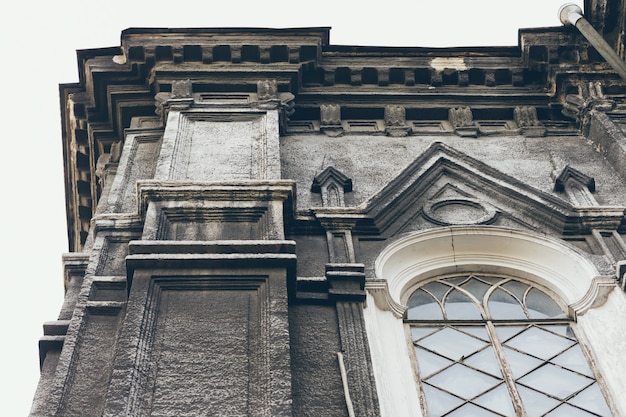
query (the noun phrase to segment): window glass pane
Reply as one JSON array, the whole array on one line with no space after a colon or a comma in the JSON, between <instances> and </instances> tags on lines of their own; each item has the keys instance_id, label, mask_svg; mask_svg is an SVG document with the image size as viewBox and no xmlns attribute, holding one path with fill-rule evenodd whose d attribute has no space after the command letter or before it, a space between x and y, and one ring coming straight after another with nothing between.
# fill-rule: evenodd
<instances>
[{"instance_id":1,"label":"window glass pane","mask_svg":"<svg viewBox=\"0 0 626 417\"><path fill-rule=\"evenodd\" d=\"M588 378L556 366L551 364L547 364L523 377L518 380L519 383L552 396L563 400L569 396L589 386L593 381Z\"/></svg>"},{"instance_id":2,"label":"window glass pane","mask_svg":"<svg viewBox=\"0 0 626 417\"><path fill-rule=\"evenodd\" d=\"M480 320L482 317L476 303L466 295L455 289L448 294L444 306L445 313L448 320Z\"/></svg>"},{"instance_id":3,"label":"window glass pane","mask_svg":"<svg viewBox=\"0 0 626 417\"><path fill-rule=\"evenodd\" d=\"M516 297L523 302L526 292L530 287L529 285L515 280L511 280L501 285L501 287L509 291Z\"/></svg>"},{"instance_id":4,"label":"window glass pane","mask_svg":"<svg viewBox=\"0 0 626 417\"><path fill-rule=\"evenodd\" d=\"M488 411L470 403L468 403L451 413L446 416L453 417L466 417L470 416L481 417L497 417L498 415Z\"/></svg>"},{"instance_id":5,"label":"window glass pane","mask_svg":"<svg viewBox=\"0 0 626 417\"><path fill-rule=\"evenodd\" d=\"M470 356L464 360L464 363L474 368L490 374L500 378L502 375L501 370L495 355L491 346L490 346Z\"/></svg>"},{"instance_id":6,"label":"window glass pane","mask_svg":"<svg viewBox=\"0 0 626 417\"><path fill-rule=\"evenodd\" d=\"M559 407L550 413L546 414L546 417L587 417L592 416L592 414L571 406L567 404L564 404Z\"/></svg>"},{"instance_id":7,"label":"window glass pane","mask_svg":"<svg viewBox=\"0 0 626 417\"><path fill-rule=\"evenodd\" d=\"M477 396L477 395L490 389L502 381L501 380L474 370L460 364L456 364L425 380L430 384L451 393L468 400Z\"/></svg>"},{"instance_id":8,"label":"window glass pane","mask_svg":"<svg viewBox=\"0 0 626 417\"><path fill-rule=\"evenodd\" d=\"M443 315L440 306L431 295L420 289L413 293L408 302L407 319L412 320L443 320Z\"/></svg>"},{"instance_id":9,"label":"window glass pane","mask_svg":"<svg viewBox=\"0 0 626 417\"><path fill-rule=\"evenodd\" d=\"M427 384L423 384L423 390L425 395L427 408L429 417L439 417L462 404L464 401Z\"/></svg>"},{"instance_id":10,"label":"window glass pane","mask_svg":"<svg viewBox=\"0 0 626 417\"><path fill-rule=\"evenodd\" d=\"M526 299L526 305L530 318L534 319L551 318L564 318L566 317L562 310L549 296L533 287L529 292Z\"/></svg>"},{"instance_id":11,"label":"window glass pane","mask_svg":"<svg viewBox=\"0 0 626 417\"><path fill-rule=\"evenodd\" d=\"M474 400L472 402L488 409L496 412L508 417L515 417L515 411L506 385L502 383L494 389L486 393Z\"/></svg>"},{"instance_id":12,"label":"window glass pane","mask_svg":"<svg viewBox=\"0 0 626 417\"><path fill-rule=\"evenodd\" d=\"M411 327L411 331L412 341L416 341L442 328L441 326L433 327L423 327L413 326Z\"/></svg>"},{"instance_id":13,"label":"window glass pane","mask_svg":"<svg viewBox=\"0 0 626 417\"><path fill-rule=\"evenodd\" d=\"M454 363L450 360L440 356L418 347L415 347L415 353L417 358L420 376L425 379L434 373Z\"/></svg>"},{"instance_id":14,"label":"window glass pane","mask_svg":"<svg viewBox=\"0 0 626 417\"><path fill-rule=\"evenodd\" d=\"M520 395L524 407L526 411L527 416L542 416L547 412L558 406L560 402L543 394L525 387L518 384L516 386Z\"/></svg>"},{"instance_id":15,"label":"window glass pane","mask_svg":"<svg viewBox=\"0 0 626 417\"><path fill-rule=\"evenodd\" d=\"M544 361L523 353L521 353L506 347L504 347L503 350L508 364L512 374L515 379L519 378L542 365Z\"/></svg>"},{"instance_id":16,"label":"window glass pane","mask_svg":"<svg viewBox=\"0 0 626 417\"><path fill-rule=\"evenodd\" d=\"M423 339L417 344L453 360L457 360L466 357L487 346L487 343L448 327Z\"/></svg>"},{"instance_id":17,"label":"window glass pane","mask_svg":"<svg viewBox=\"0 0 626 417\"><path fill-rule=\"evenodd\" d=\"M487 331L484 325L481 325L477 326L457 326L455 327L456 329L465 333L469 333L469 334L479 338L486 341L489 341L490 339L487 333Z\"/></svg>"},{"instance_id":18,"label":"window glass pane","mask_svg":"<svg viewBox=\"0 0 626 417\"><path fill-rule=\"evenodd\" d=\"M573 340L577 340L577 339L572 329L569 325L565 324L566 325L543 325L542 327L550 331Z\"/></svg>"},{"instance_id":19,"label":"window glass pane","mask_svg":"<svg viewBox=\"0 0 626 417\"><path fill-rule=\"evenodd\" d=\"M597 382L577 395L568 402L590 411L602 416L610 417L611 413L599 388Z\"/></svg>"},{"instance_id":20,"label":"window glass pane","mask_svg":"<svg viewBox=\"0 0 626 417\"><path fill-rule=\"evenodd\" d=\"M486 292L491 288L491 284L488 284L474 277L473 277L465 283L460 287L467 291L471 294L481 303Z\"/></svg>"},{"instance_id":21,"label":"window glass pane","mask_svg":"<svg viewBox=\"0 0 626 417\"><path fill-rule=\"evenodd\" d=\"M440 301L442 300L444 296L452 287L445 285L438 281L433 281L421 287L422 288L430 293Z\"/></svg>"},{"instance_id":22,"label":"window glass pane","mask_svg":"<svg viewBox=\"0 0 626 417\"><path fill-rule=\"evenodd\" d=\"M512 347L522 352L528 353L542 359L550 359L575 343L570 340L554 334L534 326L533 326L506 342L505 345Z\"/></svg>"},{"instance_id":23,"label":"window glass pane","mask_svg":"<svg viewBox=\"0 0 626 417\"><path fill-rule=\"evenodd\" d=\"M501 325L496 327L496 333L498 338L501 342L505 342L529 326L507 326Z\"/></svg>"},{"instance_id":24,"label":"window glass pane","mask_svg":"<svg viewBox=\"0 0 626 417\"><path fill-rule=\"evenodd\" d=\"M489 313L491 318L499 320L508 319L512 319L517 320L522 319L526 319L526 315L523 310L519 302L512 296L500 288L497 288L491 295L488 302Z\"/></svg>"},{"instance_id":25,"label":"window glass pane","mask_svg":"<svg viewBox=\"0 0 626 417\"><path fill-rule=\"evenodd\" d=\"M583 374L590 377L593 377L593 373L590 368L586 358L581 350L579 345L574 345L566 351L555 358L551 360L551 362L566 368Z\"/></svg>"}]
</instances>

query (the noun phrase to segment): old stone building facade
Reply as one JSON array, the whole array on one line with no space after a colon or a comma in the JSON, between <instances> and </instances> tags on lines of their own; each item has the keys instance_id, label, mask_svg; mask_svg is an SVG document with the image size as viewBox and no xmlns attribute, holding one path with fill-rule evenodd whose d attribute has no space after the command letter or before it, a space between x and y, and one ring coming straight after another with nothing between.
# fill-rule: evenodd
<instances>
[{"instance_id":1,"label":"old stone building facade","mask_svg":"<svg viewBox=\"0 0 626 417\"><path fill-rule=\"evenodd\" d=\"M623 0L587 0L584 20L560 27L520 30L519 46L434 49L336 46L329 43L329 28L269 29L125 29L119 47L78 51L79 83L61 85L69 253L63 257L66 295L58 320L46 323L40 344L41 376L31 416L517 416L626 416L626 294L626 81L578 25L590 22L618 59L624 60L626 4Z\"/></svg>"}]
</instances>

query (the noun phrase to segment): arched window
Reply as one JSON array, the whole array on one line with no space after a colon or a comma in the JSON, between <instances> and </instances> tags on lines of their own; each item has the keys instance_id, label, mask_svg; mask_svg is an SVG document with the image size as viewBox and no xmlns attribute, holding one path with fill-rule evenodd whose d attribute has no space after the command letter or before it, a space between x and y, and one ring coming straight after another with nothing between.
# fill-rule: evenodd
<instances>
[{"instance_id":1,"label":"arched window","mask_svg":"<svg viewBox=\"0 0 626 417\"><path fill-rule=\"evenodd\" d=\"M535 285L501 275L465 274L441 277L418 287L408 299L405 323L409 329L418 366L420 382L428 417L455 416L612 416L575 333L574 325L561 308L549 295Z\"/></svg>"},{"instance_id":2,"label":"arched window","mask_svg":"<svg viewBox=\"0 0 626 417\"><path fill-rule=\"evenodd\" d=\"M626 397L622 394L626 381L626 320L620 319L626 310L626 295L606 269L599 270L590 256L560 240L535 233L497 226L454 226L405 234L390 242L380 253L375 262L375 278L366 280L367 300L363 314L382 417L487 416L555 416L626 415Z\"/></svg>"}]
</instances>

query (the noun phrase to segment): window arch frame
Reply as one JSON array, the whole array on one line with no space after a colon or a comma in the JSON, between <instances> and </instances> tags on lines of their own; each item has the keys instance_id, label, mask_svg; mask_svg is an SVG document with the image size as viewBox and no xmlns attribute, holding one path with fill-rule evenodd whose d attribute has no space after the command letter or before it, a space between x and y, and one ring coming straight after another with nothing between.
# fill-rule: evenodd
<instances>
[{"instance_id":1,"label":"window arch frame","mask_svg":"<svg viewBox=\"0 0 626 417\"><path fill-rule=\"evenodd\" d=\"M590 310L601 306L612 296L609 309L626 309L626 297L620 292L613 275L602 275L592 261L579 250L560 240L535 233L497 226L451 226L405 234L397 238L381 251L374 264L375 278L366 281L367 300L364 317L382 416L422 416L415 365L411 359L408 337L403 321L408 297L420 284L442 275L463 272L503 274L533 283L567 306L567 315L575 321ZM605 379L611 409L626 415L626 401L615 397L626 378L618 373L626 370L626 364L614 372L610 365L610 358L598 365L596 351L589 349L600 374L609 374ZM601 343L592 325L579 327L580 343L588 347L596 342ZM626 353L625 346L610 353L614 361ZM620 326L624 328L615 332L626 332L626 324Z\"/></svg>"}]
</instances>

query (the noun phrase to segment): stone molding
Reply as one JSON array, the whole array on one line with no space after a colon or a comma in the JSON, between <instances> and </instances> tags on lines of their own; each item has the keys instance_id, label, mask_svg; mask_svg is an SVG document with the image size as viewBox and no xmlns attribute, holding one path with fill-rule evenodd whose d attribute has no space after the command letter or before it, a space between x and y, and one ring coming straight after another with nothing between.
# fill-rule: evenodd
<instances>
[{"instance_id":1,"label":"stone molding","mask_svg":"<svg viewBox=\"0 0 626 417\"><path fill-rule=\"evenodd\" d=\"M458 226L417 233L398 239L381 252L375 263L375 276L387 282L388 296L381 297L380 282L374 285L379 308L401 314L406 310L405 304L413 289L430 278L452 272L496 272L531 280L554 292L570 308L573 315L582 314L591 307L600 305L603 297L616 286L614 278L601 275L593 263L563 242L537 234L506 228L491 226Z\"/></svg>"}]
</instances>

